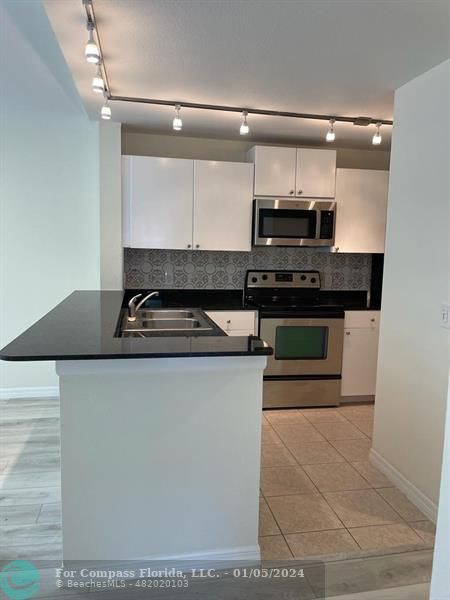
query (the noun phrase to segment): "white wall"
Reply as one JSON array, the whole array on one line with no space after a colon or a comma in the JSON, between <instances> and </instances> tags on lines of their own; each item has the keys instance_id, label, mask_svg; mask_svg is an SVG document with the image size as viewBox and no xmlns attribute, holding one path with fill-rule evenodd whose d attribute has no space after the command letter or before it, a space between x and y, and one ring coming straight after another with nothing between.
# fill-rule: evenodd
<instances>
[{"instance_id":1,"label":"white wall","mask_svg":"<svg viewBox=\"0 0 450 600\"><path fill-rule=\"evenodd\" d=\"M148 131L124 127L122 131L122 154L198 159L199 160L246 161L248 150L256 143L251 141L244 141L240 139L226 140L221 139L188 137L183 134L164 135L152 133ZM389 166L389 150L373 150L341 148L337 148L337 168L353 168L387 170Z\"/></svg>"},{"instance_id":2,"label":"white wall","mask_svg":"<svg viewBox=\"0 0 450 600\"><path fill-rule=\"evenodd\" d=\"M412 493L435 511L439 493L449 365L449 330L440 326L440 303L450 300L449 280L450 276L449 246L450 216L449 144L450 132L450 60L401 87L395 94L394 126L391 162L384 279L373 446L376 455L395 470Z\"/></svg>"},{"instance_id":3,"label":"white wall","mask_svg":"<svg viewBox=\"0 0 450 600\"><path fill-rule=\"evenodd\" d=\"M1 128L1 273L0 288L1 306L0 347L14 338L75 289L98 289L100 269L98 167L98 125L88 120L40 1L24 0L17 2L2 0L0 4L2 27L0 38L1 71L0 88L2 109ZM2 363L0 367L0 390L56 385L57 380L53 363Z\"/></svg>"}]
</instances>

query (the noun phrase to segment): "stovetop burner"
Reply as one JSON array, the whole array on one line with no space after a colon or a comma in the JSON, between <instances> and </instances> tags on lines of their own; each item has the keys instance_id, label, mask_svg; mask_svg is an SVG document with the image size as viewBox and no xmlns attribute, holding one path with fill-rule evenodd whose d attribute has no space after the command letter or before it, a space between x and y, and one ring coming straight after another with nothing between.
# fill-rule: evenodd
<instances>
[{"instance_id":1,"label":"stovetop burner","mask_svg":"<svg viewBox=\"0 0 450 600\"><path fill-rule=\"evenodd\" d=\"M318 312L323 313L343 311L343 307L324 302L320 295L320 273L316 271L248 271L246 275L246 283L244 292L246 305L255 307L266 312L280 312L311 313Z\"/></svg>"}]
</instances>

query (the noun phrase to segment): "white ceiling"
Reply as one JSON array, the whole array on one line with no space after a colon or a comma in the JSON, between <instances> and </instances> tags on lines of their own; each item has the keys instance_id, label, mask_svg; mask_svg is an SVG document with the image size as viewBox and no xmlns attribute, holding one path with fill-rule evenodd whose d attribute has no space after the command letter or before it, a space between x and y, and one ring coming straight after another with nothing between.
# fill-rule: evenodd
<instances>
[{"instance_id":1,"label":"white ceiling","mask_svg":"<svg viewBox=\"0 0 450 600\"><path fill-rule=\"evenodd\" d=\"M394 90L450 56L450 2L446 0L93 0L112 95L158 98L170 100L232 105L301 112L392 118ZM45 0L46 9L81 96L91 118L98 119L101 98L89 90L94 67L85 63L83 54L86 37L84 13L81 0ZM251 139L265 141L322 143L327 123L250 115ZM182 110L183 131L178 135L238 138L239 114L186 109ZM130 126L171 133L172 108L113 102L113 118ZM337 145L368 147L373 130L346 124L336 124ZM384 127L383 147L388 145L390 127Z\"/></svg>"}]
</instances>

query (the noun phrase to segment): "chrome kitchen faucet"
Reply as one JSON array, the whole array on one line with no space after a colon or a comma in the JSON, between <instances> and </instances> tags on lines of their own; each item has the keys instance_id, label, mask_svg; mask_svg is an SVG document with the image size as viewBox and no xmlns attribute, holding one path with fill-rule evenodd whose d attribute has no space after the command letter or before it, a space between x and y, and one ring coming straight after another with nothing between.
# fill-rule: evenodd
<instances>
[{"instance_id":1,"label":"chrome kitchen faucet","mask_svg":"<svg viewBox=\"0 0 450 600\"><path fill-rule=\"evenodd\" d=\"M136 313L140 308L149 298L154 297L159 297L159 291L153 291L144 296L136 305L136 301L142 296L142 293L138 294L130 299L128 303L128 321L136 321Z\"/></svg>"}]
</instances>

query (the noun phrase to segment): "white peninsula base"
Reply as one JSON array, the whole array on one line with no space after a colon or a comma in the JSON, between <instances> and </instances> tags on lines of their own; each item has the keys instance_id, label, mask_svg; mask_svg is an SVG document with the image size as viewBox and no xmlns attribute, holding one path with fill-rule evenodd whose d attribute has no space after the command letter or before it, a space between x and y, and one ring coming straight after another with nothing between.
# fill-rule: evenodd
<instances>
[{"instance_id":1,"label":"white peninsula base","mask_svg":"<svg viewBox=\"0 0 450 600\"><path fill-rule=\"evenodd\" d=\"M266 364L266 356L239 356L235 357L205 357L58 361L55 367L60 378L63 560L121 561L126 560L170 560L176 562L192 559L199 563L214 560L259 560L258 527L261 416L263 371Z\"/></svg>"}]
</instances>

